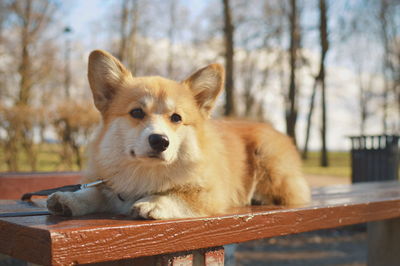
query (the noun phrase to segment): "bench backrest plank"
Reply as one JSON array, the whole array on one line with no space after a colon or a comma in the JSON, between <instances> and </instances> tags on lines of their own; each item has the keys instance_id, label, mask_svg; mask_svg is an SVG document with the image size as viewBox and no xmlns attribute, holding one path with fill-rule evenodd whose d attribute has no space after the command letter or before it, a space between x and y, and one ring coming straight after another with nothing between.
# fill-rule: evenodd
<instances>
[{"instance_id":1,"label":"bench backrest plank","mask_svg":"<svg viewBox=\"0 0 400 266\"><path fill-rule=\"evenodd\" d=\"M48 172L44 173L38 172L33 173L0 173L0 199L20 199L23 194L30 192L73 184L79 183L82 175L81 172Z\"/></svg>"},{"instance_id":2,"label":"bench backrest plank","mask_svg":"<svg viewBox=\"0 0 400 266\"><path fill-rule=\"evenodd\" d=\"M76 218L69 218L50 216L18 217L0 218L0 252L41 264L58 264L87 263L131 258L203 248L269 237L296 233L378 220L400 217L400 185L396 182L384 182L345 186L314 190L313 201L310 205L297 208L286 208L262 206L253 206L232 210L231 214L214 217L160 221L132 221L127 218L102 214ZM20 203L11 204L4 201L7 211L17 211L28 206ZM1 207L0 212L6 212Z\"/></svg>"}]
</instances>

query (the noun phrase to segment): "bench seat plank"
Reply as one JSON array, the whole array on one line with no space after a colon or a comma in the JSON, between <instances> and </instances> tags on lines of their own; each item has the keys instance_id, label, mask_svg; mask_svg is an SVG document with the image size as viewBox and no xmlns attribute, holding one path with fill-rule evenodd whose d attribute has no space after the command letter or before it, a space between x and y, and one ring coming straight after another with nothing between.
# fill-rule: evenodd
<instances>
[{"instance_id":1,"label":"bench seat plank","mask_svg":"<svg viewBox=\"0 0 400 266\"><path fill-rule=\"evenodd\" d=\"M0 217L0 252L36 263L48 265L91 263L140 257L204 248L251 240L353 224L400 217L400 182L386 182L338 186L313 190L313 200L311 204L297 208L262 206L251 206L235 209L228 215L200 218L159 221L131 220L127 217L107 214L99 214L73 218L45 215L26 217ZM0 212L35 210L43 210L43 201L38 201L32 206L16 201L0 201Z\"/></svg>"}]
</instances>

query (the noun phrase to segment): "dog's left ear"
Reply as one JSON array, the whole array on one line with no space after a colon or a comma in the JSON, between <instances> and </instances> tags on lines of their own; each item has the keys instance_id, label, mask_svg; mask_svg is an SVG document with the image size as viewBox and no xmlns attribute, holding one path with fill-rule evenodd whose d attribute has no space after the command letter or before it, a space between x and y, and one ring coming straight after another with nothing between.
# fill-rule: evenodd
<instances>
[{"instance_id":1,"label":"dog's left ear","mask_svg":"<svg viewBox=\"0 0 400 266\"><path fill-rule=\"evenodd\" d=\"M95 50L89 55L88 70L88 76L89 82L93 95L95 105L100 112L104 113L107 109L110 103L118 91L127 80L132 78L131 74L122 64L119 60L107 52L100 50Z\"/></svg>"},{"instance_id":2,"label":"dog's left ear","mask_svg":"<svg viewBox=\"0 0 400 266\"><path fill-rule=\"evenodd\" d=\"M204 110L208 115L213 107L218 96L223 89L224 83L224 75L225 77L224 68L219 64L212 64L197 71L184 81L182 82L189 87L193 93L198 104L201 110Z\"/></svg>"}]
</instances>

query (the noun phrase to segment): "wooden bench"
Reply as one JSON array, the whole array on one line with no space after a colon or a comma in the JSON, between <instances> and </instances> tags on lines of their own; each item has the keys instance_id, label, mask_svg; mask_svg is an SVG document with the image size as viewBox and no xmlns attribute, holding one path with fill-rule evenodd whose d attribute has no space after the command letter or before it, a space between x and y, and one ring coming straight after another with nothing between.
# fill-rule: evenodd
<instances>
[{"instance_id":1,"label":"wooden bench","mask_svg":"<svg viewBox=\"0 0 400 266\"><path fill-rule=\"evenodd\" d=\"M368 259L370 265L400 265L400 182L361 183L354 185L345 185L314 189L312 203L306 206L295 208L252 206L232 210L230 214L212 217L159 221L131 220L127 217L107 214L99 214L75 218L69 218L46 215L23 217L0 217L0 253L42 265L70 265L92 263L96 265L109 265L113 261L115 265L203 265L223 265L224 245L258 239L374 221L380 221L368 224L369 255ZM44 200L36 200L32 203L26 203L15 200L0 200L0 213L45 210Z\"/></svg>"}]
</instances>

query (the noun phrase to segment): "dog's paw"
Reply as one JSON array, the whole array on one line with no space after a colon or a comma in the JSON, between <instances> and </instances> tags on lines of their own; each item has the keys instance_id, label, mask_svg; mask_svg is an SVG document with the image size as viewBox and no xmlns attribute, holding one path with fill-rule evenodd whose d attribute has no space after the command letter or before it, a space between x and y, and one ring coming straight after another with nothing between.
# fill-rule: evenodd
<instances>
[{"instance_id":1,"label":"dog's paw","mask_svg":"<svg viewBox=\"0 0 400 266\"><path fill-rule=\"evenodd\" d=\"M131 216L136 217L134 218L139 218L139 217L147 219L167 219L172 218L171 214L168 210L168 206L165 206L160 199L160 197L156 196L152 196L150 197L146 197L134 203L132 208L131 211Z\"/></svg>"},{"instance_id":2,"label":"dog's paw","mask_svg":"<svg viewBox=\"0 0 400 266\"><path fill-rule=\"evenodd\" d=\"M47 207L50 212L51 213L55 215L70 216L74 215L73 214L71 204L71 199L70 201L71 195L68 194L70 193L58 192L54 192L56 193L51 194L47 200Z\"/></svg>"},{"instance_id":3,"label":"dog's paw","mask_svg":"<svg viewBox=\"0 0 400 266\"><path fill-rule=\"evenodd\" d=\"M137 218L141 217L147 219L167 219L180 218L191 217L195 216L185 204L181 201L171 196L149 196L139 200L133 204L131 211L131 216Z\"/></svg>"}]
</instances>

